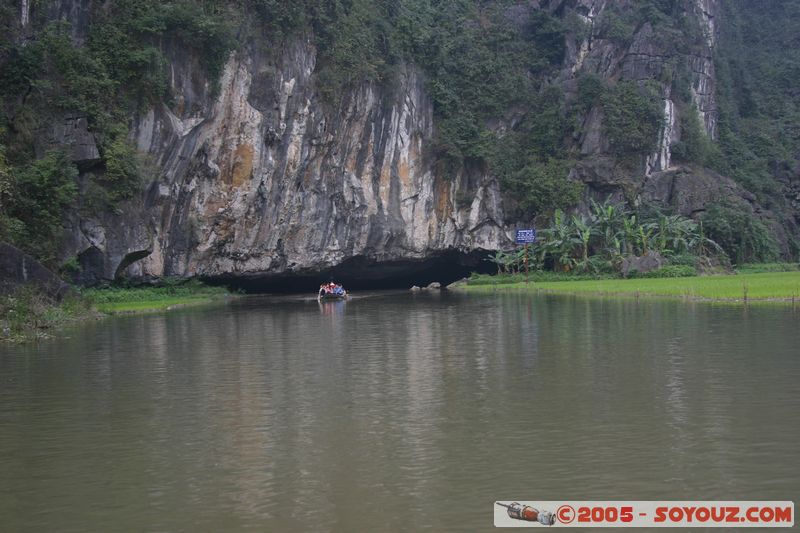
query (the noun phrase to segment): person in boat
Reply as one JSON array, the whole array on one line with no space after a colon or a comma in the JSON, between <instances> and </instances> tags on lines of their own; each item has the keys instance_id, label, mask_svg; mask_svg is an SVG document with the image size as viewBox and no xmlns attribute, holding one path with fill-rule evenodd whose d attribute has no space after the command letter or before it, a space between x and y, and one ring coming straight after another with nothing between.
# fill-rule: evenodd
<instances>
[{"instance_id":1,"label":"person in boat","mask_svg":"<svg viewBox=\"0 0 800 533\"><path fill-rule=\"evenodd\" d=\"M332 294L334 285L333 281L321 284L319 294L322 297Z\"/></svg>"},{"instance_id":2,"label":"person in boat","mask_svg":"<svg viewBox=\"0 0 800 533\"><path fill-rule=\"evenodd\" d=\"M324 283L320 286L319 295L320 297L329 296L344 296L346 293L342 286L332 281L328 283Z\"/></svg>"}]
</instances>

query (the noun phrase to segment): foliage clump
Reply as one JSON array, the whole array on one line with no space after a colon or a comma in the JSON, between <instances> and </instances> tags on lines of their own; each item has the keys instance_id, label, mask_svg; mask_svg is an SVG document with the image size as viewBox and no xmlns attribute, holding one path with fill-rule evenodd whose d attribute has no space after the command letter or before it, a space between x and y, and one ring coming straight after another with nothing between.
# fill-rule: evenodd
<instances>
[{"instance_id":1,"label":"foliage clump","mask_svg":"<svg viewBox=\"0 0 800 533\"><path fill-rule=\"evenodd\" d=\"M753 216L747 209L722 201L709 206L703 219L704 226L709 236L715 240L735 263L750 263L761 262L768 263L776 260L780 255L776 241L765 224Z\"/></svg>"},{"instance_id":2,"label":"foliage clump","mask_svg":"<svg viewBox=\"0 0 800 533\"><path fill-rule=\"evenodd\" d=\"M696 274L695 264L698 258L724 256L724 252L719 245L707 236L702 225L686 217L656 212L648 216L632 213L623 206L608 203L600 204L593 202L589 215L568 215L560 210L556 210L549 227L539 232L541 237L533 249L528 265L535 270L549 269L558 272L568 272L588 274L609 274L617 272L625 257L645 255L653 251L670 259L674 268L665 267L653 276L663 277L691 275ZM514 273L519 271L522 265L524 249L512 253L498 252L491 259L498 267L498 272Z\"/></svg>"},{"instance_id":3,"label":"foliage clump","mask_svg":"<svg viewBox=\"0 0 800 533\"><path fill-rule=\"evenodd\" d=\"M763 204L778 201L780 186L776 180L776 170L794 165L798 157L796 148L800 142L800 97L797 90L797 79L800 72L800 49L797 45L797 29L800 25L800 5L795 2L753 2L744 0L720 3L725 23L720 28L720 37L715 56L717 99L719 113L718 124L718 145L721 155L710 163L714 169L732 178L757 196Z\"/></svg>"},{"instance_id":4,"label":"foliage clump","mask_svg":"<svg viewBox=\"0 0 800 533\"><path fill-rule=\"evenodd\" d=\"M0 234L26 247L26 233L45 234L15 214L24 210L19 189L38 154L33 143L44 125L65 112L86 114L103 160L82 186L85 209L106 209L138 193L148 171L130 141L129 117L158 101L170 102L167 55L175 45L190 49L213 87L235 47L249 45L254 31L276 51L298 36L313 40L318 52L315 71L318 87L327 103L336 106L349 89L369 81L390 91L404 62L420 66L434 107L436 129L432 150L440 175L452 178L459 169L476 168L497 178L507 196L509 219L529 219L577 204L583 185L567 178L580 155L577 148L587 116L593 108L602 112L602 130L613 156L622 162L639 164L642 156L654 150L663 118L662 88L669 87L680 111L681 141L673 146L674 160L708 166L730 176L765 202L781 202L775 170L791 166L800 137L800 114L795 85L800 59L796 48L784 45L795 37L800 11L792 2L755 3L739 0L723 3L724 17L718 50L719 141L709 139L692 100L691 86L696 79L687 59L705 43L701 29L680 0L640 0L627 7L611 3L591 29L568 4L556 10L530 8L526 3L416 0L334 0L318 1L231 0L110 0L95 8L85 38L78 42L66 24L38 22L31 40L0 37L0 148L6 155L0 174ZM604 39L627 48L637 35L649 38L668 56L657 81L608 83L593 74L578 75L577 94L565 94L558 77L570 39ZM721 226L714 229L731 257L770 257L774 246L765 240L760 252L751 244L735 245ZM10 29L17 10L0 7L0 22ZM753 222L752 238L761 238L761 228ZM65 176L56 172L51 178L58 183ZM53 253L25 248L37 255Z\"/></svg>"},{"instance_id":5,"label":"foliage clump","mask_svg":"<svg viewBox=\"0 0 800 533\"><path fill-rule=\"evenodd\" d=\"M65 212L78 204L77 169L66 153L47 149L42 140L46 131L68 114L87 117L89 130L96 140L102 160L85 175L83 209L104 211L138 193L145 178L143 160L129 140L129 118L145 106L168 99L167 64L162 45L164 40L172 40L199 52L202 66L211 81L218 79L233 44L229 5L224 1L190 2L186 0L145 0L125 1L115 0L95 9L84 41L79 41L67 23L34 21L39 26L32 39L13 39L8 31L0 42L0 238L15 244L50 266L54 266Z\"/></svg>"},{"instance_id":6,"label":"foliage clump","mask_svg":"<svg viewBox=\"0 0 800 533\"><path fill-rule=\"evenodd\" d=\"M0 295L0 341L18 342L48 337L54 329L76 320L93 316L94 312L87 301L75 295L67 295L61 301L57 301L31 286L22 286L11 295Z\"/></svg>"},{"instance_id":7,"label":"foliage clump","mask_svg":"<svg viewBox=\"0 0 800 533\"><path fill-rule=\"evenodd\" d=\"M604 117L603 126L604 132L609 141L611 149L616 155L623 157L651 152L655 149L664 114L662 101L655 85L650 83L641 86L631 81L621 81L602 95L601 100Z\"/></svg>"},{"instance_id":8,"label":"foliage clump","mask_svg":"<svg viewBox=\"0 0 800 533\"><path fill-rule=\"evenodd\" d=\"M62 236L62 214L74 201L77 195L77 186L75 180L78 171L63 151L51 151L41 158L12 172L6 168L0 193L0 239L19 246L50 265L54 263Z\"/></svg>"}]
</instances>

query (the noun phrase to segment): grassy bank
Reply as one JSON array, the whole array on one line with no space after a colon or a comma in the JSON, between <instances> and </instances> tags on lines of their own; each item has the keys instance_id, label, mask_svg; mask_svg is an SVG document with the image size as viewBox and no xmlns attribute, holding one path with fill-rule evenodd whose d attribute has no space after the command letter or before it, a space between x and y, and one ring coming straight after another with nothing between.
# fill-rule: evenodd
<instances>
[{"instance_id":1,"label":"grassy bank","mask_svg":"<svg viewBox=\"0 0 800 533\"><path fill-rule=\"evenodd\" d=\"M0 339L15 342L49 337L53 331L70 323L98 317L99 315L89 302L75 294L66 297L60 302L56 302L32 287L23 287L11 296L0 296Z\"/></svg>"},{"instance_id":2,"label":"grassy bank","mask_svg":"<svg viewBox=\"0 0 800 533\"><path fill-rule=\"evenodd\" d=\"M106 315L147 312L207 303L222 299L231 295L226 288L208 286L196 281L184 282L168 282L159 287L115 287L80 290L58 302L31 287L22 287L14 295L0 297L0 340L17 342L49 337L53 331L72 322L100 318Z\"/></svg>"},{"instance_id":3,"label":"grassy bank","mask_svg":"<svg viewBox=\"0 0 800 533\"><path fill-rule=\"evenodd\" d=\"M534 282L527 285L522 281L514 280L508 283L496 284L475 284L470 281L463 289L472 292L484 292L498 290L526 290L568 294L583 294L617 296L653 296L710 300L739 301L773 301L780 300L800 302L800 271L783 272L744 273L733 275L701 276L668 278L610 279L543 281Z\"/></svg>"},{"instance_id":4,"label":"grassy bank","mask_svg":"<svg viewBox=\"0 0 800 533\"><path fill-rule=\"evenodd\" d=\"M181 283L168 283L162 286L152 287L114 287L84 290L82 294L99 312L107 314L114 314L153 311L212 302L230 295L229 291L223 287L208 286L196 281Z\"/></svg>"}]
</instances>

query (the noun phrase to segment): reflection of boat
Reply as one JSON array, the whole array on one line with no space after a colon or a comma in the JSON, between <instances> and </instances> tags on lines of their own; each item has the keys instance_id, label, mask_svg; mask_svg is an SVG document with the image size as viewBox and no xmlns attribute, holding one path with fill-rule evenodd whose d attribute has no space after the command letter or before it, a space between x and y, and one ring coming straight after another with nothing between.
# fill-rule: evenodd
<instances>
[{"instance_id":1,"label":"reflection of boat","mask_svg":"<svg viewBox=\"0 0 800 533\"><path fill-rule=\"evenodd\" d=\"M346 298L340 298L336 299L319 299L318 302L319 310L323 315L332 317L338 315L343 315L345 312L345 308L347 304Z\"/></svg>"}]
</instances>

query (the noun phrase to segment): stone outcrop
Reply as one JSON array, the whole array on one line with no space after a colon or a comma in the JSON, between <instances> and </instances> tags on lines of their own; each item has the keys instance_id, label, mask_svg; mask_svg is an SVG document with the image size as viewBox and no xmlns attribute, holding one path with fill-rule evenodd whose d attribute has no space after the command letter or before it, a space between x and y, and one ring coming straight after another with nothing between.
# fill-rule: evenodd
<instances>
[{"instance_id":1,"label":"stone outcrop","mask_svg":"<svg viewBox=\"0 0 800 533\"><path fill-rule=\"evenodd\" d=\"M125 273L131 276L199 276L304 274L326 270L354 257L380 263L421 260L439 252L505 248L511 244L510 231L504 224L500 191L493 177L463 170L453 177L437 173L427 150L433 135L433 109L417 67L402 66L396 87L389 89L366 83L344 96L336 113L320 99L313 78L316 50L307 42L298 42L275 61L256 54L230 57L221 79L219 95L211 101L191 61L174 64L173 86L178 104L171 107L161 104L136 119L133 130L138 149L149 154L161 171L161 177L150 185L140 210L104 220L74 220L71 243L81 257L93 257L87 268L106 277ZM113 245L108 235L112 228L127 227L123 235L117 228ZM139 259L124 265L125 256Z\"/></svg>"},{"instance_id":2,"label":"stone outcrop","mask_svg":"<svg viewBox=\"0 0 800 533\"><path fill-rule=\"evenodd\" d=\"M72 161L78 164L79 168L87 168L101 161L100 154L94 136L88 129L88 122L85 115L76 113L64 115L63 120L54 122L46 133L41 136L42 141L37 148L39 157L47 150L56 148L69 150Z\"/></svg>"},{"instance_id":3,"label":"stone outcrop","mask_svg":"<svg viewBox=\"0 0 800 533\"><path fill-rule=\"evenodd\" d=\"M691 217L703 212L708 204L720 201L725 201L737 203L743 201L752 205L756 205L756 197L744 189L731 179L709 170L698 170L687 167L677 167L672 170L654 173L650 175L643 185L641 195L642 200L649 203L670 207L676 213Z\"/></svg>"},{"instance_id":4,"label":"stone outcrop","mask_svg":"<svg viewBox=\"0 0 800 533\"><path fill-rule=\"evenodd\" d=\"M52 298L58 300L70 292L70 287L61 278L24 252L13 246L0 242L0 294L5 295L12 294L19 288L26 285L33 286Z\"/></svg>"},{"instance_id":5,"label":"stone outcrop","mask_svg":"<svg viewBox=\"0 0 800 533\"><path fill-rule=\"evenodd\" d=\"M498 181L482 165L470 164L446 174L430 152L437 127L423 72L413 64L399 64L394 84L360 83L330 98L324 97L315 74L318 53L308 36L299 35L278 49L261 42L244 43L229 57L217 87L207 79L196 53L167 37L158 43L168 63L171 98L133 116L131 140L149 161L153 171L142 195L115 211L93 218L74 214L67 223L63 259L77 256L83 269L78 281L88 284L121 276L144 278L167 276L234 278L305 276L346 271L355 277L381 277L423 268L431 258L475 261L481 251L511 248L515 221L508 221ZM602 106L596 105L585 114L578 138L570 140L581 157L569 177L586 184L582 209L590 199L663 203L691 216L724 193L751 202L743 190L724 177L675 167L670 147L680 139L680 111L667 73L677 65L686 65L691 74L691 98L711 139L716 137L714 50L718 39L719 0L682 0L680 8L702 28L703 38L680 52L646 22L625 42L604 37L599 24L608 9L636 9L633 0L573 0L569 2L523 2L509 7L510 21L522 20L529 9L548 9L557 15L571 10L585 27L567 36L564 62L551 81L562 87L567 101L577 96L577 77L590 73L610 82L656 80L660 85L665 119L656 150L635 169L624 168L612 155L604 134ZM70 116L50 132L51 143L72 148L74 158L86 171L100 156L82 117ZM57 0L47 3L47 17L69 20L76 43L85 39L94 8L89 0ZM498 131L512 127L517 111L495 120ZM20 3L20 26L28 25L29 2ZM786 194L792 194L793 180L787 179Z\"/></svg>"},{"instance_id":6,"label":"stone outcrop","mask_svg":"<svg viewBox=\"0 0 800 533\"><path fill-rule=\"evenodd\" d=\"M658 253L652 251L642 256L632 256L626 257L622 260L621 271L624 277L637 273L646 273L657 269L668 264L668 261Z\"/></svg>"}]
</instances>

